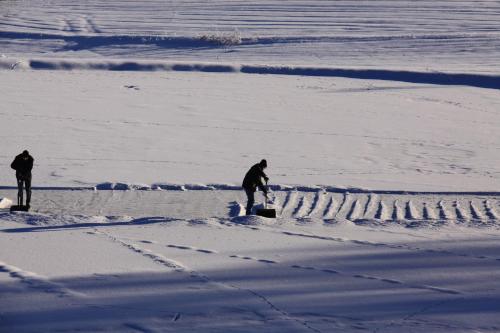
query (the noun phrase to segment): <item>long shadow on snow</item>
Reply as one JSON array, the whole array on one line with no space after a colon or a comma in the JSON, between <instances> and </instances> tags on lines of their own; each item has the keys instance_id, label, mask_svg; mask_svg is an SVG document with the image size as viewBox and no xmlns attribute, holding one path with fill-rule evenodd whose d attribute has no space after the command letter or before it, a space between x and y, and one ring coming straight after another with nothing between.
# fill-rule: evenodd
<instances>
[{"instance_id":1,"label":"long shadow on snow","mask_svg":"<svg viewBox=\"0 0 500 333\"><path fill-rule=\"evenodd\" d=\"M336 77L407 82L411 83L445 85L460 85L483 88L500 89L500 76L494 75L456 73L424 72L397 70L373 69L346 69L318 67L269 66L260 65L244 65L239 69L240 73L309 76ZM63 40L66 44L61 51L73 51L86 50L102 46L117 45L140 45L149 44L168 49L206 49L231 46L233 47L251 45L256 43L265 45L280 42L280 39L247 39L236 45L227 45L223 39L219 40L217 38L133 36L129 35L115 36L105 36L101 35L83 36L47 34L40 34L24 32L0 32L0 38L15 39L39 40L43 39L52 40ZM166 70L166 66L161 64L143 63L129 61L119 64L94 64L93 69L124 71L145 71ZM181 71L194 71L227 73L239 71L228 65L200 65L179 64L168 67L168 70ZM57 66L49 61L31 61L30 67L34 69L71 69L79 66L68 62L61 62ZM287 42L300 42L300 38L296 40L283 40Z\"/></svg>"},{"instance_id":2,"label":"long shadow on snow","mask_svg":"<svg viewBox=\"0 0 500 333\"><path fill-rule=\"evenodd\" d=\"M179 219L163 217L145 217L143 218L138 218L131 221L123 222L95 223L78 223L62 225L42 226L30 227L16 228L6 229L0 230L0 232L9 233L19 233L34 232L55 231L59 231L71 229L97 228L102 227L130 226L145 225L155 224L169 222L178 221L182 221Z\"/></svg>"},{"instance_id":3,"label":"long shadow on snow","mask_svg":"<svg viewBox=\"0 0 500 333\"><path fill-rule=\"evenodd\" d=\"M458 328L463 324L468 328L480 328L486 324L471 320L475 316L486 317L500 328L500 320L496 319L498 295L468 295L467 299L451 295L444 295L361 279L352 279L334 274L322 275L312 271L283 269L276 270L265 267L248 266L209 270L203 272L204 279L187 272L117 274L85 276L53 280L58 284L91 297L61 297L32 285L22 291L16 283L2 284L0 331L44 332L70 329L95 330L122 330L133 327L141 328L145 332L155 329L182 331L197 330L243 331L276 332L303 332L305 328L295 322L305 322L310 326L322 331L354 324L375 328L389 324L408 328L412 324L401 319L411 315L426 315L433 319L428 328L436 324L448 325L454 323L447 329Z\"/></svg>"}]
</instances>

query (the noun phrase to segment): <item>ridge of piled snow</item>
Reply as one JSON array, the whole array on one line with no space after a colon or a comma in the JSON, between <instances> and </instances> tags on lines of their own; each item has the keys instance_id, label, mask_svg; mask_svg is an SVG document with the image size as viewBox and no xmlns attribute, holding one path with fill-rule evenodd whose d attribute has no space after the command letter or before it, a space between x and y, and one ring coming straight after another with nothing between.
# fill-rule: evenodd
<instances>
[{"instance_id":1,"label":"ridge of piled snow","mask_svg":"<svg viewBox=\"0 0 500 333\"><path fill-rule=\"evenodd\" d=\"M483 88L500 89L500 75L426 71L413 71L409 70L362 68L343 68L320 66L256 65L192 62L176 62L133 60L53 59L24 59L20 60L8 59L0 59L0 69L65 70L96 70L119 71L167 71L190 72L225 73L305 76L326 77L338 77L359 79L394 81L425 84L448 85L459 85Z\"/></svg>"}]
</instances>

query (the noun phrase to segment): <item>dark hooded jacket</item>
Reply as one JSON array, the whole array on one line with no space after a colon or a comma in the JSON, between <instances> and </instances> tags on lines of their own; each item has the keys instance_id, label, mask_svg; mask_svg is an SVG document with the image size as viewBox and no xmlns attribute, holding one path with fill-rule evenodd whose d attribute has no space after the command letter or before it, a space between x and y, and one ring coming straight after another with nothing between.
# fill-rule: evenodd
<instances>
[{"instance_id":1,"label":"dark hooded jacket","mask_svg":"<svg viewBox=\"0 0 500 333\"><path fill-rule=\"evenodd\" d=\"M34 160L33 157L28 154L24 154L17 155L14 160L11 164L11 168L15 170L16 170L16 177L19 178L26 178L31 176L31 171L33 167Z\"/></svg>"},{"instance_id":2,"label":"dark hooded jacket","mask_svg":"<svg viewBox=\"0 0 500 333\"><path fill-rule=\"evenodd\" d=\"M246 174L243 181L242 187L247 190L250 190L255 192L258 186L260 190L267 194L267 190L262 182L262 178L266 179L267 180L268 178L260 164L255 164L255 165L251 167L249 171Z\"/></svg>"}]
</instances>

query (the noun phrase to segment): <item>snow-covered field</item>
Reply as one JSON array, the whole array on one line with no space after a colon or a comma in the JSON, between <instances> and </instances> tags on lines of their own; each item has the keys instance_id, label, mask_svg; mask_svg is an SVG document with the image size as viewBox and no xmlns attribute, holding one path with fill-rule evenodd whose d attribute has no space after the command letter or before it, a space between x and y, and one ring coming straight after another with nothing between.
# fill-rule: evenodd
<instances>
[{"instance_id":1,"label":"snow-covered field","mask_svg":"<svg viewBox=\"0 0 500 333\"><path fill-rule=\"evenodd\" d=\"M0 0L0 238L0 332L359 332L500 332L500 65L500 3L496 1L323 1L317 0L185 1L26 1ZM239 187L245 171L262 158L268 159L272 204L279 218L243 217L245 197ZM16 200L15 179L9 162L25 148L35 157L33 202L31 213L9 213L8 208Z\"/></svg>"}]
</instances>

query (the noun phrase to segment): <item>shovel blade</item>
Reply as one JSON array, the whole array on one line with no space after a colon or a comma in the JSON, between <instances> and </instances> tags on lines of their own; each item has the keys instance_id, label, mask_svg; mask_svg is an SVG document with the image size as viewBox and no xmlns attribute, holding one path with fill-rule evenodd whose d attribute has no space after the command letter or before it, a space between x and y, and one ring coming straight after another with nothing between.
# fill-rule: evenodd
<instances>
[{"instance_id":1,"label":"shovel blade","mask_svg":"<svg viewBox=\"0 0 500 333\"><path fill-rule=\"evenodd\" d=\"M276 210L274 209L259 209L256 211L256 215L268 218L276 218Z\"/></svg>"},{"instance_id":2,"label":"shovel blade","mask_svg":"<svg viewBox=\"0 0 500 333\"><path fill-rule=\"evenodd\" d=\"M29 209L29 207L28 206L24 206L14 205L10 207L10 210L11 212L16 211L23 211L27 212Z\"/></svg>"}]
</instances>

